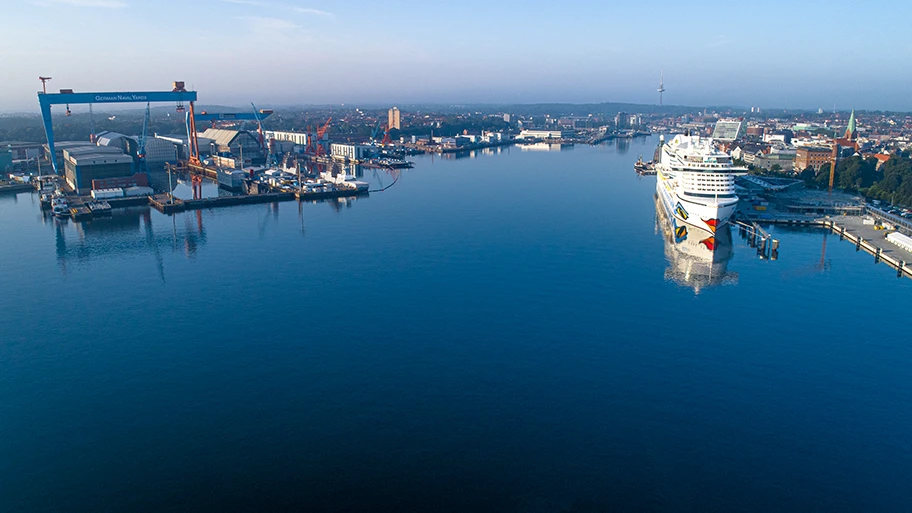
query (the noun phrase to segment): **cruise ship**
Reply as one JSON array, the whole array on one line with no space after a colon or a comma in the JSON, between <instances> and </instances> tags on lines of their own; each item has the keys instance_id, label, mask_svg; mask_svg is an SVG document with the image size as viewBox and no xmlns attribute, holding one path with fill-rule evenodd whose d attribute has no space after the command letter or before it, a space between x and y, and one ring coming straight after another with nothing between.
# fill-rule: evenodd
<instances>
[{"instance_id":1,"label":"cruise ship","mask_svg":"<svg viewBox=\"0 0 912 513\"><path fill-rule=\"evenodd\" d=\"M712 139L680 133L666 143L662 137L655 166L657 181L657 193L669 216L679 221L714 233L728 222L735 211L738 201L735 191L735 176L746 174L747 169L733 166L732 157L714 146Z\"/></svg>"}]
</instances>

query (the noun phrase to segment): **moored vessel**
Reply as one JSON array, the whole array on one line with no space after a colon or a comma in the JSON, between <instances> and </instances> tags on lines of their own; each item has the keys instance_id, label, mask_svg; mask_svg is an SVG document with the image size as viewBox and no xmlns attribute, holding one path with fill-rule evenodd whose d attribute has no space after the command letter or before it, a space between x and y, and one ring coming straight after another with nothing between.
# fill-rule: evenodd
<instances>
[{"instance_id":1,"label":"moored vessel","mask_svg":"<svg viewBox=\"0 0 912 513\"><path fill-rule=\"evenodd\" d=\"M738 200L735 190L735 176L746 174L747 169L734 166L730 155L716 148L711 139L682 133L666 143L663 137L660 141L659 158L655 166L657 179L656 190L669 216L681 222L712 232L727 224L737 208Z\"/></svg>"},{"instance_id":2,"label":"moored vessel","mask_svg":"<svg viewBox=\"0 0 912 513\"><path fill-rule=\"evenodd\" d=\"M70 212L68 202L65 195L59 191L56 191L51 199L51 207L53 215L59 218L70 217Z\"/></svg>"}]
</instances>

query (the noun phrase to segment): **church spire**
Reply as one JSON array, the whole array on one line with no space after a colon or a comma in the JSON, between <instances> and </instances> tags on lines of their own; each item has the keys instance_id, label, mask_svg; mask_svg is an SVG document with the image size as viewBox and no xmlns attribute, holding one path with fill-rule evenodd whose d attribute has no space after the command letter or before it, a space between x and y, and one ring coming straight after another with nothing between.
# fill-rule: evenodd
<instances>
[{"instance_id":1,"label":"church spire","mask_svg":"<svg viewBox=\"0 0 912 513\"><path fill-rule=\"evenodd\" d=\"M850 116L847 129L845 133L845 139L855 140L856 136L856 127L855 112L853 108Z\"/></svg>"}]
</instances>

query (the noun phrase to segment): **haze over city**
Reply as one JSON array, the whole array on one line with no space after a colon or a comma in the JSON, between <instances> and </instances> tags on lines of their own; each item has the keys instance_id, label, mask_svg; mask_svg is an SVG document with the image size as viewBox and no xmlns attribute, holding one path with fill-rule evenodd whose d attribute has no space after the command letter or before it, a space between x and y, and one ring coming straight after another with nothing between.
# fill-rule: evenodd
<instances>
[{"instance_id":1,"label":"haze over city","mask_svg":"<svg viewBox=\"0 0 912 513\"><path fill-rule=\"evenodd\" d=\"M912 45L898 38L898 31L877 26L890 20L909 18L912 8L902 2L813 2L809 4L779 1L735 5L725 2L641 2L613 5L592 1L537 5L526 2L403 2L228 0L142 2L138 0L34 0L6 6L0 48L5 80L0 85L0 111L37 111L38 75L53 76L48 90L161 90L177 79L199 91L202 104L242 104L250 101L274 105L340 103L467 103L607 102L656 103L660 69L665 71L665 104L750 106L813 109L912 110L905 88L912 72L898 63L912 55Z\"/></svg>"}]
</instances>

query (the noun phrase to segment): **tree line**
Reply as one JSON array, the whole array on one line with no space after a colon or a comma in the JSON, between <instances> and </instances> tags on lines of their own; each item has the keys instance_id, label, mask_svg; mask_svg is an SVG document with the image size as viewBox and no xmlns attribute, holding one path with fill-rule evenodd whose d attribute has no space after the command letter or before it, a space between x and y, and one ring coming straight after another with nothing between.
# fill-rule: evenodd
<instances>
[{"instance_id":1,"label":"tree line","mask_svg":"<svg viewBox=\"0 0 912 513\"><path fill-rule=\"evenodd\" d=\"M834 177L834 186L849 192L856 192L870 198L902 205L912 205L912 160L905 151L892 156L878 168L878 160L873 157L864 158L860 156L854 156L840 160L837 164ZM827 187L829 182L830 164L826 163L816 172L810 167L800 173L800 177L810 187Z\"/></svg>"}]
</instances>

